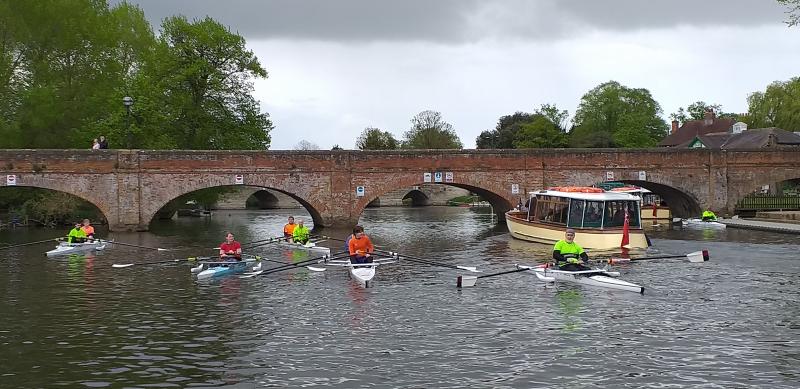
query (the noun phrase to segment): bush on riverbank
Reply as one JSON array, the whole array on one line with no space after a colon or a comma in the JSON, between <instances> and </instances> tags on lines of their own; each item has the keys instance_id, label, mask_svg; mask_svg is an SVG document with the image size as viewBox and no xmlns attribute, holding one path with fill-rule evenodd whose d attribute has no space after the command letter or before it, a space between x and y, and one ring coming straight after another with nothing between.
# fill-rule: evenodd
<instances>
[{"instance_id":1,"label":"bush on riverbank","mask_svg":"<svg viewBox=\"0 0 800 389\"><path fill-rule=\"evenodd\" d=\"M461 204L471 204L483 201L482 197L475 195L464 195L466 196L461 196L450 199L447 203L452 206L457 206Z\"/></svg>"},{"instance_id":2,"label":"bush on riverbank","mask_svg":"<svg viewBox=\"0 0 800 389\"><path fill-rule=\"evenodd\" d=\"M71 224L78 220L85 218L91 219L94 224L106 224L104 216L97 207L86 201L70 194L43 189L22 187L20 188L10 188L0 193L0 209L5 214L3 219L15 219L22 225L35 224L53 228Z\"/></svg>"}]
</instances>

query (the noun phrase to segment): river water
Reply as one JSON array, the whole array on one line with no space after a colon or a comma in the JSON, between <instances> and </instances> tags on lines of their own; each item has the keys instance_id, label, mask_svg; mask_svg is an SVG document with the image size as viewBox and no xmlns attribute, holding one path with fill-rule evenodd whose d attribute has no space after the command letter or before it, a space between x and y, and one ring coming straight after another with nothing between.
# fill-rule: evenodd
<instances>
[{"instance_id":1,"label":"river water","mask_svg":"<svg viewBox=\"0 0 800 389\"><path fill-rule=\"evenodd\" d=\"M186 263L112 268L112 263L137 263L212 254L228 229L245 243L279 234L289 210L261 212L217 212L213 217L156 222L149 233L111 233L119 242L172 249L159 251L116 246L94 254L48 259L43 255L51 243L0 250L0 387L155 387L510 388L595 387L618 388L800 388L800 237L741 230L655 230L650 233L654 247L637 255L681 254L708 248L712 261L696 264L678 260L641 261L618 267L622 279L646 286L645 295L564 284L546 287L531 274L517 273L480 280L474 288L456 289L457 271L402 262L379 268L373 288L362 289L340 268L318 273L303 269L245 279L230 277L214 282L195 282ZM450 264L472 265L489 272L511 269L517 263L533 264L550 256L550 247L513 240L488 211L446 207L366 209L360 220L377 246ZM35 242L58 235L52 230L0 231L0 243ZM309 255L267 246L251 252L281 261L301 260ZM325 235L344 237L348 232L325 229ZM343 245L329 240L335 252Z\"/></svg>"}]
</instances>

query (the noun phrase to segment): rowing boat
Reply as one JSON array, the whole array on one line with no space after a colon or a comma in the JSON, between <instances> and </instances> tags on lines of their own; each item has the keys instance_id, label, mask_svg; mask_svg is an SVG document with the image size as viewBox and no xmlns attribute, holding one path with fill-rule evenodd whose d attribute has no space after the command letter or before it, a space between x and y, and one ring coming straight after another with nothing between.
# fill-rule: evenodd
<instances>
[{"instance_id":1,"label":"rowing boat","mask_svg":"<svg viewBox=\"0 0 800 389\"><path fill-rule=\"evenodd\" d=\"M567 271L551 269L540 266L536 267L517 265L518 269L525 269L532 270L538 279L544 282L553 282L560 281L571 282L590 286L607 288L634 292L644 294L644 288L642 286L614 278L609 275L617 273L602 269L596 269L580 271Z\"/></svg>"},{"instance_id":2,"label":"rowing boat","mask_svg":"<svg viewBox=\"0 0 800 389\"><path fill-rule=\"evenodd\" d=\"M372 285L372 281L376 274L376 270L377 266L383 265L396 262L391 258L379 258L370 263L351 264L350 259L338 260L332 260L325 263L326 266L331 266L344 267L348 268L349 272L351 278L358 283L361 287L368 288ZM324 269L308 267L310 270L319 271Z\"/></svg>"},{"instance_id":3,"label":"rowing boat","mask_svg":"<svg viewBox=\"0 0 800 389\"><path fill-rule=\"evenodd\" d=\"M691 218L689 219L685 219L681 220L681 224L685 227L706 228L723 229L727 228L725 224L714 221L705 221L701 219L697 218Z\"/></svg>"},{"instance_id":4,"label":"rowing boat","mask_svg":"<svg viewBox=\"0 0 800 389\"><path fill-rule=\"evenodd\" d=\"M257 271L261 269L261 263L256 257L251 257L243 260L244 261L233 262L229 261L225 262L217 261L201 262L195 267L191 268L191 272L196 274L198 280L205 280L243 272L248 270Z\"/></svg>"},{"instance_id":5,"label":"rowing boat","mask_svg":"<svg viewBox=\"0 0 800 389\"><path fill-rule=\"evenodd\" d=\"M75 243L61 242L52 250L46 252L46 256L54 256L65 255L96 250L101 250L105 249L107 245L113 243L110 241L95 240L90 242Z\"/></svg>"},{"instance_id":6,"label":"rowing boat","mask_svg":"<svg viewBox=\"0 0 800 389\"><path fill-rule=\"evenodd\" d=\"M304 250L312 252L321 255L330 255L330 248L322 246L318 246L315 242L309 242L305 244L289 242L282 241L277 243L280 247L284 247L292 249Z\"/></svg>"}]
</instances>

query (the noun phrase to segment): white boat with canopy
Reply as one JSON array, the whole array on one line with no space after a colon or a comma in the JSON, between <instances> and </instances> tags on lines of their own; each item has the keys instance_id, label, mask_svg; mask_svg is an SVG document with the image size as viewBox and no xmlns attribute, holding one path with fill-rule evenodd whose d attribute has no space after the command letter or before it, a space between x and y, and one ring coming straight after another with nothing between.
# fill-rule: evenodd
<instances>
[{"instance_id":1,"label":"white boat with canopy","mask_svg":"<svg viewBox=\"0 0 800 389\"><path fill-rule=\"evenodd\" d=\"M648 248L648 243L641 225L639 199L631 194L607 192L600 188L588 187L557 187L530 193L528 210L512 210L506 213L506 221L511 235L518 239L546 244L553 244L564 237L566 227L573 228L576 232L575 240L585 249L611 250L623 246L623 238L625 231L625 220L627 219L628 244L623 247L630 248Z\"/></svg>"}]
</instances>

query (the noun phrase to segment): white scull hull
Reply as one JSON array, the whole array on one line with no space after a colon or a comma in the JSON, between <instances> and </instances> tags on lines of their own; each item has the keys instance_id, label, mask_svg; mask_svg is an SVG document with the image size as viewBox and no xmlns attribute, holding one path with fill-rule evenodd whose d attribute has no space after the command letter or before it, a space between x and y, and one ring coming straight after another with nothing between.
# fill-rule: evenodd
<instances>
[{"instance_id":1,"label":"white scull hull","mask_svg":"<svg viewBox=\"0 0 800 389\"><path fill-rule=\"evenodd\" d=\"M642 286L618 279L602 275L603 270L598 270L579 272L575 272L556 270L538 267L532 270L539 280L546 282L553 282L562 281L597 287L627 291L643 294L644 290Z\"/></svg>"},{"instance_id":2,"label":"white scull hull","mask_svg":"<svg viewBox=\"0 0 800 389\"><path fill-rule=\"evenodd\" d=\"M97 240L93 242L73 243L61 242L55 249L51 250L46 253L47 256L55 256L72 254L97 250L102 250L107 247L105 245L112 243L107 241L101 241Z\"/></svg>"}]
</instances>

